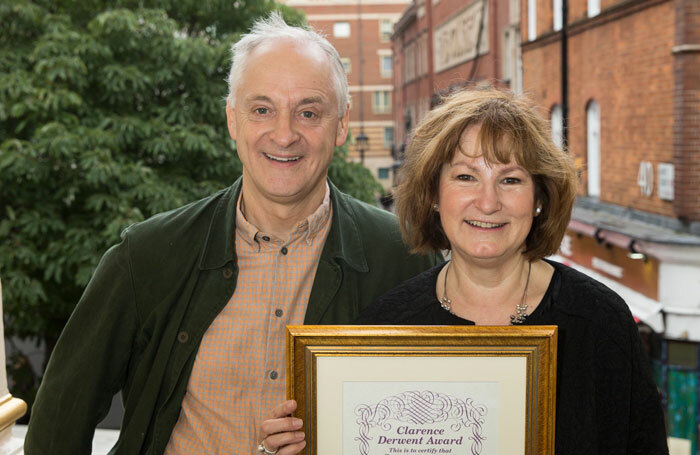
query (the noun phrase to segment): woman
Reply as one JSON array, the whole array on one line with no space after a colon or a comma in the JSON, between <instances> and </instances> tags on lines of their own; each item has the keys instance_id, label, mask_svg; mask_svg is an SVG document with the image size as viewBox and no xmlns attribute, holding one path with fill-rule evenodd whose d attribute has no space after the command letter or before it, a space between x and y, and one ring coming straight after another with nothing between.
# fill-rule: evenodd
<instances>
[{"instance_id":1,"label":"woman","mask_svg":"<svg viewBox=\"0 0 700 455\"><path fill-rule=\"evenodd\" d=\"M569 157L552 143L547 124L522 100L509 93L490 89L458 92L428 114L416 130L408 148L401 182L396 192L397 210L406 241L418 252L450 249L451 260L411 279L385 295L359 317L358 324L476 325L557 325L559 329L557 393L556 453L565 455L584 454L667 454L663 413L633 319L624 301L604 285L559 263L543 259L557 251L569 221L576 192L576 173Z\"/></svg>"}]
</instances>

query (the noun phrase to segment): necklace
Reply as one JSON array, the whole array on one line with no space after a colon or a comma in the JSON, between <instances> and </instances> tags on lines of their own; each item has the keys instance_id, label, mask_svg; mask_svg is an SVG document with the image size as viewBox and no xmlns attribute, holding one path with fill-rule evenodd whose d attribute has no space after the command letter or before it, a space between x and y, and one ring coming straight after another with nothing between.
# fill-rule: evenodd
<instances>
[{"instance_id":1,"label":"necklace","mask_svg":"<svg viewBox=\"0 0 700 455\"><path fill-rule=\"evenodd\" d=\"M522 297L521 302L516 305L515 314L510 314L510 321L511 325L522 324L527 319L528 315L526 312L528 307L526 301L527 291L529 284L532 263L529 261L528 268L528 273ZM440 300L440 304L443 309L453 314L452 307L452 303L447 294L447 278L451 261L449 261L446 267L443 289L443 296Z\"/></svg>"}]
</instances>

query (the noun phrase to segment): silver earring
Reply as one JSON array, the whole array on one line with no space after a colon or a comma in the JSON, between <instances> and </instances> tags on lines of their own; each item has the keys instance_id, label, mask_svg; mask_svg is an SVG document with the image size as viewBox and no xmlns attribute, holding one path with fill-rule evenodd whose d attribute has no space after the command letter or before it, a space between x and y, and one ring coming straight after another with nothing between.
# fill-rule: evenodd
<instances>
[{"instance_id":1,"label":"silver earring","mask_svg":"<svg viewBox=\"0 0 700 455\"><path fill-rule=\"evenodd\" d=\"M538 206L535 211L536 216L540 215L542 211L542 208Z\"/></svg>"},{"instance_id":2,"label":"silver earring","mask_svg":"<svg viewBox=\"0 0 700 455\"><path fill-rule=\"evenodd\" d=\"M433 203L432 207L434 211L438 211L439 209L439 207L437 203Z\"/></svg>"}]
</instances>

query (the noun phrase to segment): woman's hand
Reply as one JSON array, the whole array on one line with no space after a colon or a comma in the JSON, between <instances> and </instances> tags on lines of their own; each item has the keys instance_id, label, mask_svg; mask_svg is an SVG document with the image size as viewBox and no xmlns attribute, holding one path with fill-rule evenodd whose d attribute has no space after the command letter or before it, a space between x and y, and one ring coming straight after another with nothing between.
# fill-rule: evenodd
<instances>
[{"instance_id":1,"label":"woman's hand","mask_svg":"<svg viewBox=\"0 0 700 455\"><path fill-rule=\"evenodd\" d=\"M299 431L303 424L302 420L294 417L289 416L296 410L297 404L295 400L289 400L282 403L275 408L269 418L262 423L259 429L260 447L266 449L260 453L275 453L278 455L291 455L298 454L306 446L305 435L303 431Z\"/></svg>"}]
</instances>

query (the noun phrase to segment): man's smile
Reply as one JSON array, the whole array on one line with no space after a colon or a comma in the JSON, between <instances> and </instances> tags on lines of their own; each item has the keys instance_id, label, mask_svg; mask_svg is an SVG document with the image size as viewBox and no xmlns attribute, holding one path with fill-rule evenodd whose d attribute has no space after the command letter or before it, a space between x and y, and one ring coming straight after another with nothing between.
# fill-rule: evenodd
<instances>
[{"instance_id":1,"label":"man's smile","mask_svg":"<svg viewBox=\"0 0 700 455\"><path fill-rule=\"evenodd\" d=\"M300 157L302 156L296 156L282 157L273 155L263 152L263 155L267 158L273 161L280 162L292 162L297 161L302 158Z\"/></svg>"}]
</instances>

